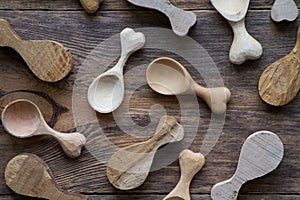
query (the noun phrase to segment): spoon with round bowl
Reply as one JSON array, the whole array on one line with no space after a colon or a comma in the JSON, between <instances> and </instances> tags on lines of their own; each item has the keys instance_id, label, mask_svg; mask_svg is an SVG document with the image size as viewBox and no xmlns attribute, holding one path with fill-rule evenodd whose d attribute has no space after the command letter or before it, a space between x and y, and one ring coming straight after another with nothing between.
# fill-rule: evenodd
<instances>
[{"instance_id":1,"label":"spoon with round bowl","mask_svg":"<svg viewBox=\"0 0 300 200\"><path fill-rule=\"evenodd\" d=\"M124 90L123 69L127 60L131 54L143 47L146 41L143 33L137 32L130 28L126 28L120 33L121 47L121 56L118 62L114 67L97 77L93 81L89 87L88 92L88 101L92 108L96 111L100 113L108 113L112 112L118 108L122 102L124 97Z\"/></svg>"},{"instance_id":2,"label":"spoon with round bowl","mask_svg":"<svg viewBox=\"0 0 300 200\"><path fill-rule=\"evenodd\" d=\"M148 85L155 91L161 94L168 95L177 95L194 92L206 102L214 114L221 114L225 113L227 108L227 104L231 97L231 94L228 88L224 87L210 88L206 88L196 83L186 69L178 62L170 58L166 57L162 57L155 60L148 66L146 74Z\"/></svg>"},{"instance_id":3,"label":"spoon with round bowl","mask_svg":"<svg viewBox=\"0 0 300 200\"><path fill-rule=\"evenodd\" d=\"M2 123L6 131L12 135L19 138L26 138L34 136L45 135L49 135L53 137L58 140L66 155L72 158L78 157L81 153L81 149L86 142L86 137L79 133L61 133L56 131L49 127L45 121L39 108L32 102L28 100L20 99L12 102L7 105L4 109L2 113Z\"/></svg>"}]
</instances>

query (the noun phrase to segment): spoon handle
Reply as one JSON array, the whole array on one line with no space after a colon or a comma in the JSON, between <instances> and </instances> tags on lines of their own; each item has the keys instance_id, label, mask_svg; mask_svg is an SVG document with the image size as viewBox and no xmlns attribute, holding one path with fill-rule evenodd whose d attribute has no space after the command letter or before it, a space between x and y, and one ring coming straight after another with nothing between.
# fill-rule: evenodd
<instances>
[{"instance_id":1,"label":"spoon handle","mask_svg":"<svg viewBox=\"0 0 300 200\"><path fill-rule=\"evenodd\" d=\"M271 18L276 22L280 22L284 20L291 21L293 21L297 19L299 12L296 4L294 0L275 0L271 10Z\"/></svg>"},{"instance_id":2,"label":"spoon handle","mask_svg":"<svg viewBox=\"0 0 300 200\"><path fill-rule=\"evenodd\" d=\"M80 1L86 12L91 14L96 12L99 8L99 4L104 0L80 0Z\"/></svg>"},{"instance_id":3,"label":"spoon handle","mask_svg":"<svg viewBox=\"0 0 300 200\"><path fill-rule=\"evenodd\" d=\"M21 39L16 33L5 19L1 19L0 17L0 46L3 47L10 47L16 50L17 50L19 46L22 41Z\"/></svg>"},{"instance_id":4,"label":"spoon handle","mask_svg":"<svg viewBox=\"0 0 300 200\"><path fill-rule=\"evenodd\" d=\"M260 58L262 54L262 48L261 44L248 33L245 26L245 19L243 18L242 20L237 22L233 22L229 21L229 22L232 27L234 34L234 38L230 51L229 57L231 62L238 65L241 64L247 60L255 60Z\"/></svg>"}]
</instances>

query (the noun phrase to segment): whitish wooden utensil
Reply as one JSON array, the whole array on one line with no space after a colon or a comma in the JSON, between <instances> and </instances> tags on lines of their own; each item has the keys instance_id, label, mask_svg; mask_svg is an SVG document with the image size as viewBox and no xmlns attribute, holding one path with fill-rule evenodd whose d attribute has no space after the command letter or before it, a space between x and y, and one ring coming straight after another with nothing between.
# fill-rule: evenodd
<instances>
[{"instance_id":1,"label":"whitish wooden utensil","mask_svg":"<svg viewBox=\"0 0 300 200\"><path fill-rule=\"evenodd\" d=\"M261 44L248 33L245 26L245 18L248 8L250 0L234 0L230 1L218 0L211 0L211 2L221 15L228 20L233 30L234 35L234 39L230 50L229 57L230 61L235 64L241 64L247 60L252 60L259 59L262 54L262 48Z\"/></svg>"},{"instance_id":2,"label":"whitish wooden utensil","mask_svg":"<svg viewBox=\"0 0 300 200\"><path fill-rule=\"evenodd\" d=\"M226 112L227 102L230 100L231 94L228 88L224 87L212 88L206 88L199 85L195 82L185 68L178 62L170 58L162 57L155 60L148 66L146 74L148 84L152 89L161 94L168 95L178 95L193 91L200 97L205 100L208 105L212 111L217 114L222 114Z\"/></svg>"},{"instance_id":3,"label":"whitish wooden utensil","mask_svg":"<svg viewBox=\"0 0 300 200\"><path fill-rule=\"evenodd\" d=\"M284 148L282 143L279 137L273 133L268 131L261 131L255 133L248 137L244 144L243 144L236 172L230 179L217 184L213 187L211 192L211 196L213 200L233 200L237 199L238 193L242 185L248 181L261 177L269 173L277 168L281 161L283 157L284 152Z\"/></svg>"},{"instance_id":4,"label":"whitish wooden utensil","mask_svg":"<svg viewBox=\"0 0 300 200\"><path fill-rule=\"evenodd\" d=\"M138 50L142 48L146 42L144 34L140 33L141 32L136 33L133 29L127 28L122 31L120 35L121 43L121 56L117 64L111 69L102 74L95 79L91 84L88 90L88 101L92 108L97 111L101 113L109 113L113 111L119 107L123 100L124 96L124 87L123 72L123 68L127 60L131 54Z\"/></svg>"},{"instance_id":5,"label":"whitish wooden utensil","mask_svg":"<svg viewBox=\"0 0 300 200\"><path fill-rule=\"evenodd\" d=\"M72 57L68 50L60 44L60 43L48 40L22 40L14 31L6 20L0 18L0 47L10 47L17 51L22 57L27 64L31 71L40 79L44 81L51 82L56 82L62 79L67 76L72 69Z\"/></svg>"},{"instance_id":6,"label":"whitish wooden utensil","mask_svg":"<svg viewBox=\"0 0 300 200\"><path fill-rule=\"evenodd\" d=\"M49 135L53 137L58 140L60 144L67 156L74 158L80 156L82 148L86 142L86 138L82 134L78 133L61 133L54 130L48 126L44 119L40 110L35 104L28 100L20 99L12 102L5 107L2 113L2 123L6 131L12 135L19 138L26 138L34 136L43 135Z\"/></svg>"},{"instance_id":7,"label":"whitish wooden utensil","mask_svg":"<svg viewBox=\"0 0 300 200\"><path fill-rule=\"evenodd\" d=\"M189 11L185 11L176 7L168 0L150 0L152 1L146 0L127 0L131 3L137 6L139 6L154 9L159 11L166 15L169 19L173 30L175 34L179 36L183 36L187 35L190 28L195 25L197 21L197 17L193 12Z\"/></svg>"},{"instance_id":8,"label":"whitish wooden utensil","mask_svg":"<svg viewBox=\"0 0 300 200\"><path fill-rule=\"evenodd\" d=\"M296 3L292 0L275 0L271 10L271 17L275 22L279 22L285 20L289 21L293 21L297 19L299 11L298 10Z\"/></svg>"},{"instance_id":9,"label":"whitish wooden utensil","mask_svg":"<svg viewBox=\"0 0 300 200\"><path fill-rule=\"evenodd\" d=\"M282 106L287 104L295 98L299 91L300 87L300 80L299 76L300 72L300 64L299 66L300 58L300 28L298 28L297 41L293 50L289 54L282 58L278 60L265 69L261 76L259 80L258 88L260 96L265 102L271 105L278 106Z\"/></svg>"},{"instance_id":10,"label":"whitish wooden utensil","mask_svg":"<svg viewBox=\"0 0 300 200\"><path fill-rule=\"evenodd\" d=\"M184 129L177 121L174 117L166 116L160 119L155 135L150 139L144 142L138 143L121 149L114 154L113 155L108 162L107 171L107 176L111 184L115 187L121 190L128 190L136 188L143 184L147 177L149 173L153 160L155 154L159 147L168 143L173 142L181 141L184 136Z\"/></svg>"},{"instance_id":11,"label":"whitish wooden utensil","mask_svg":"<svg viewBox=\"0 0 300 200\"><path fill-rule=\"evenodd\" d=\"M53 176L51 171L47 164L40 158L33 154L20 154L15 157L9 161L6 167L5 172L5 180L7 185L15 192L21 195L40 198L52 200L86 200L89 199L85 196L80 194L64 191L59 188L56 183Z\"/></svg>"},{"instance_id":12,"label":"whitish wooden utensil","mask_svg":"<svg viewBox=\"0 0 300 200\"><path fill-rule=\"evenodd\" d=\"M99 4L104 1L102 0L80 0L80 1L86 12L91 14L96 12L99 8Z\"/></svg>"},{"instance_id":13,"label":"whitish wooden utensil","mask_svg":"<svg viewBox=\"0 0 300 200\"><path fill-rule=\"evenodd\" d=\"M205 163L205 157L200 153L195 153L189 150L183 150L180 154L179 158L179 162L181 170L181 174L180 179L178 183L174 189L163 199L166 200L190 200L190 195L189 190L190 184L193 178L204 165Z\"/></svg>"}]
</instances>

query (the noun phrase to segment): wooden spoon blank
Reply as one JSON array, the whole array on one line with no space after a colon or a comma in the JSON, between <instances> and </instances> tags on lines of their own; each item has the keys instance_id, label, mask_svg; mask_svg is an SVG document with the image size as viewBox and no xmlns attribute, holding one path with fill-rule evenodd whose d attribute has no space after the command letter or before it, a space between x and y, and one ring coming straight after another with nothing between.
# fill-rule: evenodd
<instances>
[{"instance_id":1,"label":"wooden spoon blank","mask_svg":"<svg viewBox=\"0 0 300 200\"><path fill-rule=\"evenodd\" d=\"M47 199L52 200L85 200L89 199L86 196L79 194L64 191L60 189L57 185L49 168L45 162L40 158L33 154L20 154L9 161L6 167L5 172L5 179L7 186L11 188L15 192L21 195L27 196Z\"/></svg>"},{"instance_id":2,"label":"wooden spoon blank","mask_svg":"<svg viewBox=\"0 0 300 200\"><path fill-rule=\"evenodd\" d=\"M181 176L179 181L175 188L163 199L166 200L190 200L189 188L192 180L193 178L204 165L205 163L205 158L202 154L198 153L195 153L189 150L185 150L183 151L182 151L179 157L179 162L181 170Z\"/></svg>"},{"instance_id":3,"label":"wooden spoon blank","mask_svg":"<svg viewBox=\"0 0 300 200\"><path fill-rule=\"evenodd\" d=\"M178 124L174 117L169 117L165 116L160 119L155 135L150 139L144 142L138 143L124 148L119 150L112 156L108 162L107 171L107 176L111 184L115 187L121 190L128 190L136 188L143 184L147 177L149 173L153 160L155 154L158 148L162 146L171 142L175 142L183 140L184 135L184 131L182 126Z\"/></svg>"},{"instance_id":4,"label":"wooden spoon blank","mask_svg":"<svg viewBox=\"0 0 300 200\"><path fill-rule=\"evenodd\" d=\"M6 20L0 18L0 28L1 26L0 35L0 47L10 47L16 50L22 57L27 64L31 71L40 79L44 81L51 82L56 82L62 79L67 76L72 69L72 57L68 50L59 43L53 41L47 40L33 40L25 41L20 39L20 38L14 31Z\"/></svg>"},{"instance_id":5,"label":"wooden spoon blank","mask_svg":"<svg viewBox=\"0 0 300 200\"><path fill-rule=\"evenodd\" d=\"M298 15L299 12L296 4L294 0L275 0L271 10L271 18L276 22L280 22L285 20L289 21L293 21L297 19Z\"/></svg>"},{"instance_id":6,"label":"wooden spoon blank","mask_svg":"<svg viewBox=\"0 0 300 200\"><path fill-rule=\"evenodd\" d=\"M284 152L284 148L282 143L279 137L275 134L271 132L267 131L261 131L255 133L248 137L244 144L243 144L236 172L230 179L217 184L213 187L211 192L211 196L213 200L236 200L240 189L245 182L261 177L267 174L276 169L282 160Z\"/></svg>"},{"instance_id":7,"label":"wooden spoon blank","mask_svg":"<svg viewBox=\"0 0 300 200\"><path fill-rule=\"evenodd\" d=\"M300 69L299 61L300 57L300 27L298 31L296 44L293 50L289 54L282 58L278 60L265 69L260 78L258 87L259 93L262 99L267 103L271 105L278 106L282 106L287 104L295 98L299 91L300 87L300 77L299 79Z\"/></svg>"},{"instance_id":8,"label":"wooden spoon blank","mask_svg":"<svg viewBox=\"0 0 300 200\"><path fill-rule=\"evenodd\" d=\"M99 8L99 4L104 0L80 0L80 1L86 12L91 14L96 12Z\"/></svg>"}]
</instances>

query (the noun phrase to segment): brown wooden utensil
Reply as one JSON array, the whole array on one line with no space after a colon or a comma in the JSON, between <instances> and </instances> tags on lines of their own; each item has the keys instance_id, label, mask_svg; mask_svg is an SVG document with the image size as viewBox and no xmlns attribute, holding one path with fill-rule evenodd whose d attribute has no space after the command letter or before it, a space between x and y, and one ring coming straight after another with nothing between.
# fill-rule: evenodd
<instances>
[{"instance_id":1,"label":"brown wooden utensil","mask_svg":"<svg viewBox=\"0 0 300 200\"><path fill-rule=\"evenodd\" d=\"M299 92L300 86L300 80L299 76L300 72L300 28L298 28L297 41L293 50L289 54L282 58L278 60L265 69L261 76L259 80L258 88L260 97L267 103L274 106L282 106L287 104L293 100Z\"/></svg>"},{"instance_id":2,"label":"brown wooden utensil","mask_svg":"<svg viewBox=\"0 0 300 200\"><path fill-rule=\"evenodd\" d=\"M41 112L37 106L32 102L24 99L20 99L12 102L5 107L2 113L2 122L3 126L7 132L16 137L21 138L26 138L34 136L44 135L48 135L53 137L58 140L66 155L72 158L78 157L81 153L81 149L86 142L85 136L79 133L61 133L54 130L48 126L43 117Z\"/></svg>"},{"instance_id":3,"label":"brown wooden utensil","mask_svg":"<svg viewBox=\"0 0 300 200\"><path fill-rule=\"evenodd\" d=\"M107 169L107 176L111 184L115 187L121 190L129 190L134 189L138 187L143 184L147 177L149 173L153 160L155 154L159 147L168 143L173 142L181 141L184 136L184 132L183 128L177 121L174 117L166 116L160 119L155 135L147 141L135 144L121 149L114 154L113 155L108 162Z\"/></svg>"},{"instance_id":4,"label":"brown wooden utensil","mask_svg":"<svg viewBox=\"0 0 300 200\"><path fill-rule=\"evenodd\" d=\"M84 195L79 194L65 191L61 190L57 185L54 179L51 171L47 164L40 158L33 154L20 154L15 157L9 161L6 167L5 172L5 179L7 186L11 188L15 192L21 195L40 198L52 200L87 200L88 198Z\"/></svg>"},{"instance_id":5,"label":"brown wooden utensil","mask_svg":"<svg viewBox=\"0 0 300 200\"><path fill-rule=\"evenodd\" d=\"M99 8L99 4L104 0L80 0L80 1L86 12L91 14L96 12Z\"/></svg>"},{"instance_id":6,"label":"brown wooden utensil","mask_svg":"<svg viewBox=\"0 0 300 200\"><path fill-rule=\"evenodd\" d=\"M17 51L22 57L27 64L31 71L40 79L47 82L56 82L62 79L67 76L72 69L72 57L68 50L58 42L47 40L22 40L14 31L6 20L0 18L0 47L10 47Z\"/></svg>"}]
</instances>

